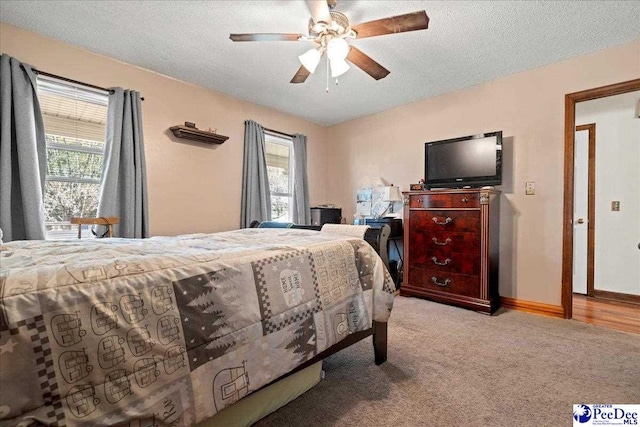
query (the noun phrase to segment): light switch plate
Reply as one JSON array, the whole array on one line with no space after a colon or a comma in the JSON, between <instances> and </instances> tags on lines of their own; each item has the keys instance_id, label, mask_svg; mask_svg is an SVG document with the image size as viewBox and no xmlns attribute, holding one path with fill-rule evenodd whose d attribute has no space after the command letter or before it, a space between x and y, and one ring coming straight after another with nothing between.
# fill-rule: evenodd
<instances>
[{"instance_id":1,"label":"light switch plate","mask_svg":"<svg viewBox=\"0 0 640 427\"><path fill-rule=\"evenodd\" d=\"M525 191L526 195L534 195L535 193L535 182L531 181L525 183Z\"/></svg>"},{"instance_id":2,"label":"light switch plate","mask_svg":"<svg viewBox=\"0 0 640 427\"><path fill-rule=\"evenodd\" d=\"M611 204L611 211L620 211L620 201L612 201Z\"/></svg>"}]
</instances>

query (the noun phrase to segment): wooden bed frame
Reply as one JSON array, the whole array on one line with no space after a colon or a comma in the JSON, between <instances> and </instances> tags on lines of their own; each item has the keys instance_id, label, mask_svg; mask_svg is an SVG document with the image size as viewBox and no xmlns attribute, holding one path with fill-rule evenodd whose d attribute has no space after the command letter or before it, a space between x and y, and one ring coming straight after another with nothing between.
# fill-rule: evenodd
<instances>
[{"instance_id":1,"label":"wooden bed frame","mask_svg":"<svg viewBox=\"0 0 640 427\"><path fill-rule=\"evenodd\" d=\"M373 343L375 362L377 366L383 363L387 360L387 322L377 322L373 321L373 327L367 330L353 333L343 340L335 344L317 355L297 368L293 372L303 369L329 356L370 336L373 336Z\"/></svg>"},{"instance_id":2,"label":"wooden bed frame","mask_svg":"<svg viewBox=\"0 0 640 427\"><path fill-rule=\"evenodd\" d=\"M323 351L294 369L278 378L270 383L260 388L261 389L268 387L273 384L326 358L370 336L373 336L373 343L375 364L380 365L387 360L387 322L374 322L372 328L351 334L346 338Z\"/></svg>"}]
</instances>

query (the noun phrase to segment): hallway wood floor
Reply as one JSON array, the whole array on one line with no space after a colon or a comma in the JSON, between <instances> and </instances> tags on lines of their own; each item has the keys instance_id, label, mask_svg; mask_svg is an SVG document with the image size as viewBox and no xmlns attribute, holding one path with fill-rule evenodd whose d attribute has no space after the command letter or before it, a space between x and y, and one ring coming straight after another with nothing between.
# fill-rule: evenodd
<instances>
[{"instance_id":1,"label":"hallway wood floor","mask_svg":"<svg viewBox=\"0 0 640 427\"><path fill-rule=\"evenodd\" d=\"M573 319L606 328L640 334L640 304L627 303L589 297L583 295L573 293Z\"/></svg>"}]
</instances>

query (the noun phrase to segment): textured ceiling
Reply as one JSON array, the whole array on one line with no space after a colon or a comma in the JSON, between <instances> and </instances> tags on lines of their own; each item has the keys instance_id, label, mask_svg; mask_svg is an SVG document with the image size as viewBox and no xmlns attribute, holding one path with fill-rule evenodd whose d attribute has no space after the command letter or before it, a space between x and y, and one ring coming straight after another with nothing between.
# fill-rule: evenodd
<instances>
[{"instance_id":1,"label":"textured ceiling","mask_svg":"<svg viewBox=\"0 0 640 427\"><path fill-rule=\"evenodd\" d=\"M339 85L331 84L329 93L325 93L326 75L322 66L304 84L294 85L288 82L299 67L298 56L314 45L308 42L273 42L233 43L228 39L231 32L304 32L310 15L302 0L247 1L22 1L0 0L0 16L2 21L167 75L263 105L325 125L330 125L404 104L640 38L640 1L587 1L583 2L495 1L390 1L340 0L336 8L357 23L425 9L430 18L429 30L357 40L351 42L392 72L386 79L376 81L355 67L341 77Z\"/></svg>"}]
</instances>

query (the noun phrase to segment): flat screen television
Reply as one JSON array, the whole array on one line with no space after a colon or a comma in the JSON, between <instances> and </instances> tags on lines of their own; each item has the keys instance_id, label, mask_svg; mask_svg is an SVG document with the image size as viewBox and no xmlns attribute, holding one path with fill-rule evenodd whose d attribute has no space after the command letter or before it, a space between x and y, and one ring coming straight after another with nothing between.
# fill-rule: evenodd
<instances>
[{"instance_id":1,"label":"flat screen television","mask_svg":"<svg viewBox=\"0 0 640 427\"><path fill-rule=\"evenodd\" d=\"M502 131L483 134L430 142L425 143L425 186L430 189L437 188L454 188L492 186L500 185L502 181Z\"/></svg>"}]
</instances>

